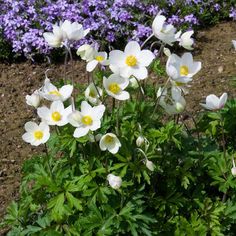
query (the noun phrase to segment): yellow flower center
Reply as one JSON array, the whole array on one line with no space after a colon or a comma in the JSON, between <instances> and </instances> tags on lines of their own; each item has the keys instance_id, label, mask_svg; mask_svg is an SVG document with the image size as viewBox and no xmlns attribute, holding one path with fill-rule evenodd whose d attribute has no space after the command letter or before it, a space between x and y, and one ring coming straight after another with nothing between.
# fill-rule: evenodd
<instances>
[{"instance_id":1,"label":"yellow flower center","mask_svg":"<svg viewBox=\"0 0 236 236\"><path fill-rule=\"evenodd\" d=\"M61 94L56 90L52 91L50 91L49 94L52 95L61 96Z\"/></svg>"},{"instance_id":2,"label":"yellow flower center","mask_svg":"<svg viewBox=\"0 0 236 236\"><path fill-rule=\"evenodd\" d=\"M90 91L89 94L90 97L95 98L96 96L96 95L95 91Z\"/></svg>"},{"instance_id":3,"label":"yellow flower center","mask_svg":"<svg viewBox=\"0 0 236 236\"><path fill-rule=\"evenodd\" d=\"M104 57L102 56L96 56L95 58L98 62L102 62L104 59Z\"/></svg>"},{"instance_id":4,"label":"yellow flower center","mask_svg":"<svg viewBox=\"0 0 236 236\"><path fill-rule=\"evenodd\" d=\"M128 66L132 67L137 65L137 58L135 56L131 55L126 57L126 61L125 61Z\"/></svg>"},{"instance_id":5,"label":"yellow flower center","mask_svg":"<svg viewBox=\"0 0 236 236\"><path fill-rule=\"evenodd\" d=\"M116 83L112 83L108 86L108 90L115 94L119 93L121 89L120 90L120 86Z\"/></svg>"},{"instance_id":6,"label":"yellow flower center","mask_svg":"<svg viewBox=\"0 0 236 236\"><path fill-rule=\"evenodd\" d=\"M55 111L56 112L53 112L51 116L54 122L55 121L56 122L61 120L61 114L59 112Z\"/></svg>"},{"instance_id":7,"label":"yellow flower center","mask_svg":"<svg viewBox=\"0 0 236 236\"><path fill-rule=\"evenodd\" d=\"M183 76L187 76L189 74L189 70L187 66L184 65L180 67L180 75Z\"/></svg>"},{"instance_id":8,"label":"yellow flower center","mask_svg":"<svg viewBox=\"0 0 236 236\"><path fill-rule=\"evenodd\" d=\"M113 137L108 135L105 137L105 142L108 143L112 143L113 141Z\"/></svg>"},{"instance_id":9,"label":"yellow flower center","mask_svg":"<svg viewBox=\"0 0 236 236\"><path fill-rule=\"evenodd\" d=\"M39 130L38 130L34 132L34 136L36 140L39 140L43 138L43 132Z\"/></svg>"},{"instance_id":10,"label":"yellow flower center","mask_svg":"<svg viewBox=\"0 0 236 236\"><path fill-rule=\"evenodd\" d=\"M93 121L91 117L92 116L83 116L81 120L84 125L91 125Z\"/></svg>"}]
</instances>

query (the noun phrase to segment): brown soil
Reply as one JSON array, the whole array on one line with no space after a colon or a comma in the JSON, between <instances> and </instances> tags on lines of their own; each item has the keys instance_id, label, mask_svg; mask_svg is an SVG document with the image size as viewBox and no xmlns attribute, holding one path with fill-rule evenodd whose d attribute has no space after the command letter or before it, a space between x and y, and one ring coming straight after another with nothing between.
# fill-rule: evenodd
<instances>
[{"instance_id":1,"label":"brown soil","mask_svg":"<svg viewBox=\"0 0 236 236\"><path fill-rule=\"evenodd\" d=\"M8 65L4 64L0 64L0 94L1 98L0 109L0 131L1 135L0 146L0 219L3 217L6 207L12 199L17 199L19 187L21 167L24 160L31 157L33 153L42 151L42 148L38 148L32 147L22 141L21 137L24 131L23 126L28 121L34 119L33 110L25 104L25 98L26 94L30 94L41 86L44 80L44 73L46 69L52 68L53 78L57 79L62 77L64 69L64 65L50 65L44 64L36 65L29 62L25 63ZM195 77L190 90L190 94L187 96L188 104L187 110L191 112L201 109L199 102L204 100L207 95L211 93L219 95L227 91L230 97L236 97L236 88L230 84L232 76L236 76L236 52L232 46L231 40L236 38L236 25L233 21L219 24L212 28L199 32L196 41L196 46L194 51L195 59L202 61L203 68L199 74ZM76 61L75 70L75 75L76 81L86 81L84 70L84 64Z\"/></svg>"}]
</instances>

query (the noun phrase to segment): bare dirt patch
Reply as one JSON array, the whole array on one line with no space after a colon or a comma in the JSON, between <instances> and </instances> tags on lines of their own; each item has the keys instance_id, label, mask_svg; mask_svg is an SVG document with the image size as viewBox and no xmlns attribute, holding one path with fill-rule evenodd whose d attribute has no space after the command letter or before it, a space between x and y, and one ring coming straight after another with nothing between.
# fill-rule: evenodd
<instances>
[{"instance_id":1,"label":"bare dirt patch","mask_svg":"<svg viewBox=\"0 0 236 236\"><path fill-rule=\"evenodd\" d=\"M25 98L26 94L30 94L41 86L45 78L44 73L46 69L51 68L54 79L62 78L64 71L64 65L33 64L29 62L26 63L14 64L8 65L4 64L0 64L0 95L1 99L0 106L0 132L1 136L0 143L0 220L3 216L6 208L10 201L18 198L21 168L24 160L31 157L33 153L43 151L42 148L38 148L32 147L22 141L21 137L24 132L23 125L28 121L34 119L33 110L25 104ZM231 86L231 78L236 75L236 52L232 46L231 40L236 38L236 22L228 22L219 24L207 30L201 31L197 34L196 45L194 52L194 57L202 62L203 67L200 73L194 79L190 89L190 93L187 97L187 110L191 113L201 109L199 102L203 101L208 94L213 93L220 96L223 92L228 92L230 97L236 97L236 87ZM75 74L76 82L85 82L86 78L84 64L80 62L76 62L75 67Z\"/></svg>"}]
</instances>

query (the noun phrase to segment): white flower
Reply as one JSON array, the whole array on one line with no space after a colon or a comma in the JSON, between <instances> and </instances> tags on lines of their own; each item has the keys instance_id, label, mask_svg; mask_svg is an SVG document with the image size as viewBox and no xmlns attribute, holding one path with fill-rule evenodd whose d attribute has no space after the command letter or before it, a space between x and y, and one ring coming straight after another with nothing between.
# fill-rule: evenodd
<instances>
[{"instance_id":1,"label":"white flower","mask_svg":"<svg viewBox=\"0 0 236 236\"><path fill-rule=\"evenodd\" d=\"M159 93L160 100L160 104L166 112L170 115L172 115L180 113L184 110L186 106L186 102L183 96L181 96L181 92L177 91L172 91L171 97L168 97L167 93L167 89L166 88L163 92L162 91L162 89ZM160 95L161 93L162 92L162 93L162 95ZM167 102L168 100L168 104Z\"/></svg>"},{"instance_id":2,"label":"white flower","mask_svg":"<svg viewBox=\"0 0 236 236\"><path fill-rule=\"evenodd\" d=\"M75 22L71 23L70 21L66 20L61 24L61 27L62 31L66 34L66 38L69 40L79 40L86 36L89 33L90 29L88 29L84 30L82 25Z\"/></svg>"},{"instance_id":3,"label":"white flower","mask_svg":"<svg viewBox=\"0 0 236 236\"><path fill-rule=\"evenodd\" d=\"M62 126L66 125L68 122L67 116L72 112L72 107L71 105L66 108L65 110L64 105L61 101L55 101L51 103L50 109L44 106L37 109L37 113L39 117L49 125L53 125Z\"/></svg>"},{"instance_id":4,"label":"white flower","mask_svg":"<svg viewBox=\"0 0 236 236\"><path fill-rule=\"evenodd\" d=\"M198 62L193 61L193 58L191 53L184 53L182 57L181 58L176 55L177 54L172 54L168 59L166 66L166 71L168 75L169 75L171 79L181 83L187 83L192 80L192 78L201 68L201 62L196 61Z\"/></svg>"},{"instance_id":5,"label":"white flower","mask_svg":"<svg viewBox=\"0 0 236 236\"><path fill-rule=\"evenodd\" d=\"M130 85L133 89L135 89L139 87L137 79L135 77L132 77L129 79Z\"/></svg>"},{"instance_id":6,"label":"white flower","mask_svg":"<svg viewBox=\"0 0 236 236\"><path fill-rule=\"evenodd\" d=\"M227 101L228 96L227 93L223 93L220 98L213 94L211 94L206 97L206 104L199 104L201 105L205 108L211 110L217 110L223 108L225 104Z\"/></svg>"},{"instance_id":7,"label":"white flower","mask_svg":"<svg viewBox=\"0 0 236 236\"><path fill-rule=\"evenodd\" d=\"M41 99L40 93L37 89L32 95L26 95L26 103L30 106L32 106L36 108L39 106Z\"/></svg>"},{"instance_id":8,"label":"white flower","mask_svg":"<svg viewBox=\"0 0 236 236\"><path fill-rule=\"evenodd\" d=\"M99 63L100 64L104 66L109 64L109 61L107 59L107 53L105 52L99 52L95 50L93 54L93 56L91 60L87 63L86 69L88 72L92 72L96 67Z\"/></svg>"},{"instance_id":9,"label":"white flower","mask_svg":"<svg viewBox=\"0 0 236 236\"><path fill-rule=\"evenodd\" d=\"M103 85L107 93L111 96L118 100L126 100L130 98L130 94L126 91L123 90L129 85L129 81L128 79L116 74L113 74L108 77L109 78L103 77Z\"/></svg>"},{"instance_id":10,"label":"white flower","mask_svg":"<svg viewBox=\"0 0 236 236\"><path fill-rule=\"evenodd\" d=\"M82 58L80 59L87 61L87 62L92 60L93 59L94 51L95 49L90 45L86 44L81 46L80 46L77 50L76 54Z\"/></svg>"},{"instance_id":11,"label":"white flower","mask_svg":"<svg viewBox=\"0 0 236 236\"><path fill-rule=\"evenodd\" d=\"M70 21L66 20L64 22L60 22L59 26L57 25L53 25L53 32L45 32L43 35L43 36L48 44L52 47L59 47L61 46L69 40L79 40L87 35L90 29L84 30L82 25L75 22L71 23Z\"/></svg>"},{"instance_id":12,"label":"white flower","mask_svg":"<svg viewBox=\"0 0 236 236\"><path fill-rule=\"evenodd\" d=\"M233 167L231 170L232 175L235 176L236 176L236 167Z\"/></svg>"},{"instance_id":13,"label":"white flower","mask_svg":"<svg viewBox=\"0 0 236 236\"><path fill-rule=\"evenodd\" d=\"M148 160L147 158L145 164L147 168L151 171L154 171L154 166L153 162Z\"/></svg>"},{"instance_id":14,"label":"white flower","mask_svg":"<svg viewBox=\"0 0 236 236\"><path fill-rule=\"evenodd\" d=\"M122 185L122 181L121 177L113 175L114 174L108 174L107 179L109 183L110 186L114 189L119 189L121 186Z\"/></svg>"},{"instance_id":15,"label":"white flower","mask_svg":"<svg viewBox=\"0 0 236 236\"><path fill-rule=\"evenodd\" d=\"M154 20L152 26L153 33L158 39L171 46L174 44L172 43L176 41L176 39L175 35L176 29L173 25L165 23L166 20L166 17L162 15L157 15Z\"/></svg>"},{"instance_id":16,"label":"white flower","mask_svg":"<svg viewBox=\"0 0 236 236\"><path fill-rule=\"evenodd\" d=\"M87 88L85 91L85 96L87 100L91 103L96 105L97 104L101 103L100 99L99 99L102 94L103 93L101 88L97 87L96 87L92 82Z\"/></svg>"},{"instance_id":17,"label":"white flower","mask_svg":"<svg viewBox=\"0 0 236 236\"><path fill-rule=\"evenodd\" d=\"M69 123L76 128L73 135L75 138L79 138L86 135L89 131L89 130L94 131L100 128L101 124L101 119L103 115L105 110L105 106L104 105L100 105L92 107L86 102L88 101L83 101L81 104L81 111L76 111L78 110L73 111L68 117Z\"/></svg>"},{"instance_id":18,"label":"white flower","mask_svg":"<svg viewBox=\"0 0 236 236\"><path fill-rule=\"evenodd\" d=\"M99 145L101 150L103 151L107 150L113 154L116 154L121 146L121 144L119 140L115 134L111 133L106 133L108 134L103 135L100 140Z\"/></svg>"},{"instance_id":19,"label":"white flower","mask_svg":"<svg viewBox=\"0 0 236 236\"><path fill-rule=\"evenodd\" d=\"M164 47L163 51L166 56L169 57L171 56L171 52L169 48Z\"/></svg>"},{"instance_id":20,"label":"white flower","mask_svg":"<svg viewBox=\"0 0 236 236\"><path fill-rule=\"evenodd\" d=\"M149 50L141 50L140 46L137 42L133 41L130 41L126 46L124 52L119 50L114 50L110 52L109 57L110 64L110 68L114 73L118 73L123 77L128 78L132 75L136 77L137 79L142 80L146 78L147 78L148 74L146 67L148 67L151 63L155 57L153 53Z\"/></svg>"},{"instance_id":21,"label":"white flower","mask_svg":"<svg viewBox=\"0 0 236 236\"><path fill-rule=\"evenodd\" d=\"M194 42L194 40L190 37L193 35L194 31L192 30L190 31L188 31L182 34L178 40L179 41L179 45L183 47L188 50L192 50L193 49L192 46Z\"/></svg>"},{"instance_id":22,"label":"white flower","mask_svg":"<svg viewBox=\"0 0 236 236\"><path fill-rule=\"evenodd\" d=\"M50 45L48 46L55 47L61 47L64 40L65 40L66 36L65 32L61 29L61 27L57 25L53 25L53 32L45 32L43 35L43 36L48 44Z\"/></svg>"},{"instance_id":23,"label":"white flower","mask_svg":"<svg viewBox=\"0 0 236 236\"><path fill-rule=\"evenodd\" d=\"M42 122L38 125L34 122L27 122L24 127L26 131L27 132L23 134L22 138L25 142L29 143L34 146L38 146L39 145L47 142L50 136L49 130L49 126L46 123Z\"/></svg>"},{"instance_id":24,"label":"white flower","mask_svg":"<svg viewBox=\"0 0 236 236\"><path fill-rule=\"evenodd\" d=\"M232 40L232 43L236 51L236 40Z\"/></svg>"},{"instance_id":25,"label":"white flower","mask_svg":"<svg viewBox=\"0 0 236 236\"><path fill-rule=\"evenodd\" d=\"M44 85L41 90L40 93L41 96L50 101L58 101L56 100L64 101L68 99L71 95L73 90L73 86L71 85L66 85L62 86L58 91L57 87L52 84L48 78L46 78L44 84Z\"/></svg>"},{"instance_id":26,"label":"white flower","mask_svg":"<svg viewBox=\"0 0 236 236\"><path fill-rule=\"evenodd\" d=\"M145 143L145 138L144 137L140 135L136 140L136 144L139 148L140 147Z\"/></svg>"}]
</instances>

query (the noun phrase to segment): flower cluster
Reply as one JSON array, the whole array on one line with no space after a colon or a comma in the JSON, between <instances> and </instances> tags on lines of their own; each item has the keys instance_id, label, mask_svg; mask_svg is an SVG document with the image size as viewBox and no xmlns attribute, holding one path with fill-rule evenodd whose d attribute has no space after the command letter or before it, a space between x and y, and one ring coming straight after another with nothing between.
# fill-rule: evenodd
<instances>
[{"instance_id":1,"label":"flower cluster","mask_svg":"<svg viewBox=\"0 0 236 236\"><path fill-rule=\"evenodd\" d=\"M85 29L90 29L92 33L86 40L73 44L75 48L85 42L90 44L95 42L102 46L105 41L113 45L122 38L131 39L140 42L151 34L152 30L149 24L149 19L156 15L160 11L164 13L167 17L167 22L177 26L186 25L192 27L203 22L200 18L204 16L204 12L211 8L211 12L219 14L219 12L229 8L231 4L221 3L212 4L212 0L205 4L205 1L186 1L180 7L178 1L169 0L164 3L159 5L135 0L123 1L125 0L111 0L113 1L101 0L95 1L93 0L73 2L65 0L50 1L48 0L44 1L28 0L24 1L16 0L8 0L0 2L0 23L5 39L11 43L14 52L29 55L36 53L44 54L49 53L51 49L51 45L46 43L42 38L43 31L46 29L47 31L56 30L55 23L61 21L81 22ZM234 19L235 17L235 10L232 6L228 15ZM201 13L199 16L199 10Z\"/></svg>"}]
</instances>

